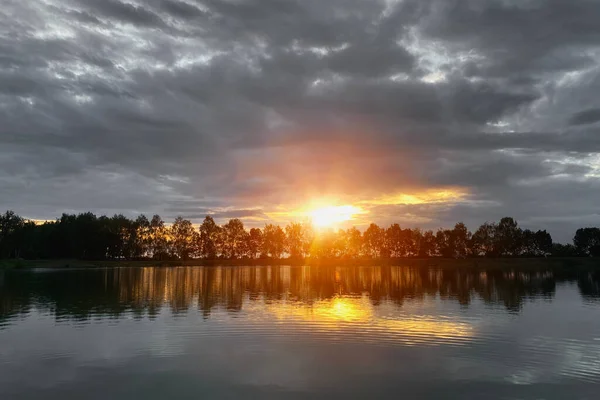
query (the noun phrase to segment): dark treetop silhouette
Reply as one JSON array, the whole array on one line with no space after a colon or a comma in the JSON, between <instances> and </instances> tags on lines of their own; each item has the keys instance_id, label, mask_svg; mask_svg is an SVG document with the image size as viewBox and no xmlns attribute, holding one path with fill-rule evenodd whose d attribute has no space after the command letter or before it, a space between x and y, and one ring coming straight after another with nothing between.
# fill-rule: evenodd
<instances>
[{"instance_id":1,"label":"dark treetop silhouette","mask_svg":"<svg viewBox=\"0 0 600 400\"><path fill-rule=\"evenodd\" d=\"M221 226L217 225L211 216L207 216L197 230L189 220L179 217L168 227L158 214L149 219L144 214L133 220L121 215L97 217L91 212L74 215L64 214L56 221L39 224L8 211L0 217L0 258L108 260L170 260L211 259L302 258L337 259L428 257L461 258L476 257L600 256L600 228L585 228L577 230L572 245L553 244L550 234L544 230L534 231L521 229L513 218L505 217L497 223L484 223L472 234L463 223L457 223L453 229L440 229L436 232L429 230L402 228L396 223L384 228L373 223L363 232L354 227L346 230L325 230L315 231L309 223L290 223L284 228L271 224L265 225L263 229L253 228L248 231L239 219L233 219Z\"/></svg>"}]
</instances>

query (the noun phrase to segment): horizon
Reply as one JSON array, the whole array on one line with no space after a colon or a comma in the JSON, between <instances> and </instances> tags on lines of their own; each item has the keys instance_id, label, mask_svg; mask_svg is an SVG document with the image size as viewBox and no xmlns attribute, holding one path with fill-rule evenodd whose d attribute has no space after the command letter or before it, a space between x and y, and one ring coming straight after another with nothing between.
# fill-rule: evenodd
<instances>
[{"instance_id":1,"label":"horizon","mask_svg":"<svg viewBox=\"0 0 600 400\"><path fill-rule=\"evenodd\" d=\"M223 226L228 222L235 220L241 221L244 225L244 229L249 230L253 228L260 228L270 224L284 228L289 225L298 224L309 226L317 232L324 232L328 231L333 232L355 228L362 232L367 229L372 224L385 229L393 225L398 225L404 229L437 232L435 231L452 229L457 224L464 224L464 221L457 221L447 226L442 226L432 229L425 229L417 225L400 225L398 222L392 221L387 225L380 225L373 221L363 220L360 224L356 224L354 219L351 218L338 220L334 218L326 218L326 222L315 222L314 217L310 215L315 213L315 212L301 213L298 218L280 222L272 220L266 221L260 225L253 223L248 224L240 218L219 219L210 214L205 215L200 222L192 222L198 218L188 218L183 215L178 215L169 220L165 220L159 214L147 215L142 213L129 217L122 213L116 213L111 215L103 214L97 214L91 211L83 211L85 212L68 213L64 213L52 219L40 220L31 219L25 216L15 214L26 222L32 222L36 225L59 222L62 216L77 216L83 214L91 213L97 218L105 217L112 218L120 216L124 216L132 221L144 217L148 219L157 216L163 221L165 226L169 227L172 226L176 219L180 218L191 223L194 228L198 229L208 217L212 218L218 226ZM465 224L469 231L473 232L482 225L490 223L493 224L498 222L491 220L483 221L473 229L469 226ZM316 218L320 218L322 212L327 211L328 208L316 209ZM519 222L515 220L519 225L520 228L529 229L528 227L521 226ZM591 226L582 226L578 228L595 228ZM6 210L6 213L15 212L12 210ZM573 243L572 237L568 243ZM547 229L539 229L546 231L551 234ZM565 243L559 241L554 243ZM512 219L515 218L505 216Z\"/></svg>"}]
</instances>

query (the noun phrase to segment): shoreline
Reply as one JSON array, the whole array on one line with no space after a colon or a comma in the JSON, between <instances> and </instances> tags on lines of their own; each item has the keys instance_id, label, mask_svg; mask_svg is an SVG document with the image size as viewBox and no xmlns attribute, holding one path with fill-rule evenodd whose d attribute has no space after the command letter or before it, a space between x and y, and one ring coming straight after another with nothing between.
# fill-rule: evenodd
<instances>
[{"instance_id":1,"label":"shoreline","mask_svg":"<svg viewBox=\"0 0 600 400\"><path fill-rule=\"evenodd\" d=\"M433 267L454 268L529 268L576 267L593 268L600 267L600 258L580 257L551 257L549 258L471 258L461 259L439 258L404 258L382 259L244 259L227 260L223 259L210 260L200 259L182 261L178 260L159 261L153 260L103 260L99 261L85 260L0 260L0 270L28 270L38 268L58 269L73 268L99 268L150 267L226 267L249 266L381 266Z\"/></svg>"}]
</instances>

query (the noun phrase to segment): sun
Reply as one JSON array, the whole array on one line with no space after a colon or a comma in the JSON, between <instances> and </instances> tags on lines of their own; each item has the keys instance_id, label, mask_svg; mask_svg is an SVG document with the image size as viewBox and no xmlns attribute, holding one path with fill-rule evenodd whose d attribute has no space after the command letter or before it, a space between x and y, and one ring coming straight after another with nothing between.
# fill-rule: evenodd
<instances>
[{"instance_id":1,"label":"sun","mask_svg":"<svg viewBox=\"0 0 600 400\"><path fill-rule=\"evenodd\" d=\"M344 222L352 220L355 215L364 212L360 208L350 205L344 205L340 206L329 206L313 209L308 214L312 221L313 225L320 228L331 227Z\"/></svg>"}]
</instances>

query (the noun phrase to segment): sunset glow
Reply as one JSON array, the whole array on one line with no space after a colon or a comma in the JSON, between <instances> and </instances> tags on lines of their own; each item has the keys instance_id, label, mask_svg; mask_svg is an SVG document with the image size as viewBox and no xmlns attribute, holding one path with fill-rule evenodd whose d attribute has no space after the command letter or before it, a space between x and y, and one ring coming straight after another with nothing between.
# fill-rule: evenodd
<instances>
[{"instance_id":1,"label":"sunset glow","mask_svg":"<svg viewBox=\"0 0 600 400\"><path fill-rule=\"evenodd\" d=\"M309 307L296 303L285 303L266 308L279 320L286 321L291 324L301 321L308 321L318 324L322 331L331 334L336 332L341 335L348 330L365 334L380 332L386 334L386 340L401 342L407 345L438 345L448 340L455 342L471 340L476 334L474 326L468 323L457 321L446 321L425 316L401 318L383 318L377 314L376 309L367 298L345 298L337 297L333 299L316 302ZM245 308L250 311L252 304Z\"/></svg>"},{"instance_id":2,"label":"sunset glow","mask_svg":"<svg viewBox=\"0 0 600 400\"><path fill-rule=\"evenodd\" d=\"M344 205L342 206L329 206L312 210L308 214L314 226L319 227L330 227L340 223L352 220L354 216L364 212L360 208L350 205Z\"/></svg>"},{"instance_id":3,"label":"sunset glow","mask_svg":"<svg viewBox=\"0 0 600 400\"><path fill-rule=\"evenodd\" d=\"M387 195L384 195L375 199L367 200L360 203L375 205L410 205L434 203L453 202L457 202L464 199L469 193L463 188L455 187L450 188L446 188L432 189L410 193L399 193Z\"/></svg>"},{"instance_id":4,"label":"sunset glow","mask_svg":"<svg viewBox=\"0 0 600 400\"><path fill-rule=\"evenodd\" d=\"M456 204L468 200L470 194L467 189L459 187L438 187L429 189L395 191L375 197L359 198L341 198L335 195L311 199L304 204L296 207L283 204L279 205L272 211L265 210L265 215L268 220L280 223L286 223L290 221L310 221L316 228L336 228L349 225L361 226L368 223L372 209L379 206L399 206L429 204ZM418 222L429 221L425 216L412 216L411 221Z\"/></svg>"}]
</instances>

